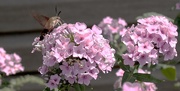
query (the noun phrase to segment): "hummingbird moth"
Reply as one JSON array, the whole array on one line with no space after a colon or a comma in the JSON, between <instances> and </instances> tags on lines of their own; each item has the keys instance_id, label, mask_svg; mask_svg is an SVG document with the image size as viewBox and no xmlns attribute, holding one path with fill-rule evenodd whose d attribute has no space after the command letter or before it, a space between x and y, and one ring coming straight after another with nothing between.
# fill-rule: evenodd
<instances>
[{"instance_id":1,"label":"hummingbird moth","mask_svg":"<svg viewBox=\"0 0 180 91\"><path fill-rule=\"evenodd\" d=\"M43 40L45 35L49 33L56 27L63 24L63 23L60 17L59 18L59 13L60 15L61 11L57 13L57 9L55 7L55 10L57 14L56 16L50 17L45 16L37 13L36 12L32 12L32 16L40 23L40 25L44 27L43 31L41 33L39 41L40 39L40 41Z\"/></svg>"}]
</instances>

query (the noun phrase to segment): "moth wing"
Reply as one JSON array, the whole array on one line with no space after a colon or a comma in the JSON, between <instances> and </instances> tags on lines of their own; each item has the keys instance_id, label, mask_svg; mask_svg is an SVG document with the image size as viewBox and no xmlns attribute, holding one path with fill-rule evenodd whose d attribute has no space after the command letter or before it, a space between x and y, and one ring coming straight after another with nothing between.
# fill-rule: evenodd
<instances>
[{"instance_id":1,"label":"moth wing","mask_svg":"<svg viewBox=\"0 0 180 91\"><path fill-rule=\"evenodd\" d=\"M35 12L32 12L32 16L45 28L47 27L45 27L47 22L48 22L49 18L49 17L42 15L39 14Z\"/></svg>"}]
</instances>

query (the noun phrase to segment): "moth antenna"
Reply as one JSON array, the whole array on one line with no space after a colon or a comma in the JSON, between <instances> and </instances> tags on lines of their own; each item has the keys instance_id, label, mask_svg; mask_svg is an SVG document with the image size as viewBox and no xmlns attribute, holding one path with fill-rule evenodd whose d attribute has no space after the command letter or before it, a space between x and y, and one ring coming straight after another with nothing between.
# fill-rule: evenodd
<instances>
[{"instance_id":1,"label":"moth antenna","mask_svg":"<svg viewBox=\"0 0 180 91\"><path fill-rule=\"evenodd\" d=\"M59 16L61 12L60 10L57 15Z\"/></svg>"},{"instance_id":2,"label":"moth antenna","mask_svg":"<svg viewBox=\"0 0 180 91\"><path fill-rule=\"evenodd\" d=\"M57 4L55 7L55 12L57 15Z\"/></svg>"}]
</instances>

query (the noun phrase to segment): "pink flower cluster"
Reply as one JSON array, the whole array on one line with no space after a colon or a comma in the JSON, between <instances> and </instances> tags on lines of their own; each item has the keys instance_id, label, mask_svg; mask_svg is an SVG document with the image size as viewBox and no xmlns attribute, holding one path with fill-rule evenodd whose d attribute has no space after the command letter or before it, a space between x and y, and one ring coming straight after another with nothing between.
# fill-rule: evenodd
<instances>
[{"instance_id":1,"label":"pink flower cluster","mask_svg":"<svg viewBox=\"0 0 180 91\"><path fill-rule=\"evenodd\" d=\"M121 34L125 31L126 31L125 25L126 27L127 25L127 24L125 20L121 18L115 19L112 18L108 16L106 17L102 20L98 26L103 30L103 34L107 36L104 37L108 36L109 38L113 36L109 36L109 35L117 33Z\"/></svg>"},{"instance_id":2,"label":"pink flower cluster","mask_svg":"<svg viewBox=\"0 0 180 91\"><path fill-rule=\"evenodd\" d=\"M115 83L114 86L115 89L122 88L122 91L156 91L157 89L156 85L154 83L148 82L139 82L135 81L134 83L129 82L125 82L121 88L121 83L124 72L122 69L119 69L116 73L117 76L120 77ZM138 73L145 73L148 74L146 73L150 74L150 72L146 72L141 69L140 70L139 68Z\"/></svg>"},{"instance_id":3,"label":"pink flower cluster","mask_svg":"<svg viewBox=\"0 0 180 91\"><path fill-rule=\"evenodd\" d=\"M122 38L122 42L127 46L127 49L128 53L122 55L122 57L124 60L124 64L127 65L133 66L136 61L140 63L140 65L144 65L147 63L157 64L158 62L158 58L159 54L165 55L164 56L164 60L172 60L177 54L176 47L177 41L176 37L178 36L177 27L176 25L175 25L166 18L162 16L152 16L147 18L141 19L139 19L138 22L137 26L133 26L127 29L127 31L122 34L121 33Z\"/></svg>"},{"instance_id":4,"label":"pink flower cluster","mask_svg":"<svg viewBox=\"0 0 180 91\"><path fill-rule=\"evenodd\" d=\"M102 31L100 28L95 25L90 29L89 27L88 29L86 24L77 22L78 23L72 24L67 24L65 23L58 27L54 29L51 33L46 35L42 41L39 41L39 37L35 39L34 43L32 44L35 46L34 50L41 50L43 55L43 64L44 65L39 68L39 72L43 75L48 75L47 80L47 86L51 88L52 89L63 84L72 84L77 83L82 84L89 85L91 79L96 79L98 76L99 70L100 70L105 73L111 71L115 63L115 59L114 56L115 50L110 47L108 40L104 39L105 38L101 35Z\"/></svg>"},{"instance_id":5,"label":"pink flower cluster","mask_svg":"<svg viewBox=\"0 0 180 91\"><path fill-rule=\"evenodd\" d=\"M1 47L0 48L0 71L6 74L7 76L12 74L16 74L17 72L24 71L24 67L22 66L20 62L21 62L21 60L20 56L15 53L13 54L7 54L5 50Z\"/></svg>"}]
</instances>

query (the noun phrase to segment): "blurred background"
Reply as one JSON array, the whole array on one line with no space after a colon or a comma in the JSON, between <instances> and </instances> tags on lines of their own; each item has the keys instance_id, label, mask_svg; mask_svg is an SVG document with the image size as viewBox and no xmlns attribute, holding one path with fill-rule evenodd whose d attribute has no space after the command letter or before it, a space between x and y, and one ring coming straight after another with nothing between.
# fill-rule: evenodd
<instances>
[{"instance_id":1,"label":"blurred background","mask_svg":"<svg viewBox=\"0 0 180 91\"><path fill-rule=\"evenodd\" d=\"M37 71L38 67L42 65L42 56L40 52L31 53L32 47L33 49L32 43L35 37L40 35L43 28L32 16L32 11L40 12L39 13L50 17L56 15L55 8L57 6L58 11L62 11L60 16L65 22L70 23L81 22L85 22L88 26L92 26L94 24L98 24L104 17L109 16L116 18L120 17L125 19L129 25L136 23L136 17L142 15L147 12L156 12L164 15L173 19L174 19L180 11L176 10L171 10L179 0L0 0L0 47L2 47L8 52L6 53L11 53L15 52L22 57L22 63L25 68L25 72L19 73L14 76L9 76L12 78L19 76L22 76L28 74L37 76L41 76ZM106 75L102 74L98 80L92 82L91 86L93 87L94 91L113 91L113 86L114 82L119 78L115 76L115 72L119 69L115 68L114 67L113 71ZM180 91L180 89L174 88L173 80L172 82L165 82L157 84L158 88L158 91ZM44 87L36 84L27 84L18 91L42 91ZM164 79L159 70L152 73L156 78ZM177 65L177 76L180 80L180 64ZM178 43L177 47L178 55L180 54L180 47L179 49L180 44ZM180 61L180 56L175 59ZM179 37L178 42L180 42L179 39Z\"/></svg>"}]
</instances>

